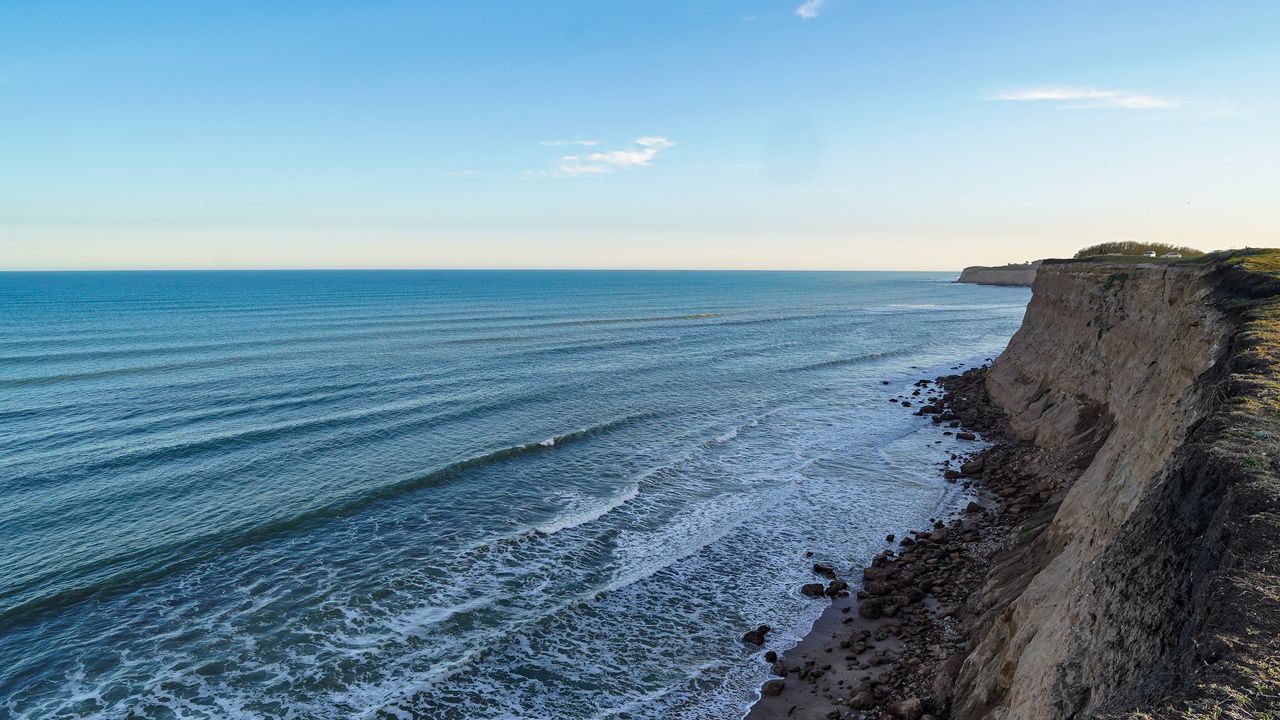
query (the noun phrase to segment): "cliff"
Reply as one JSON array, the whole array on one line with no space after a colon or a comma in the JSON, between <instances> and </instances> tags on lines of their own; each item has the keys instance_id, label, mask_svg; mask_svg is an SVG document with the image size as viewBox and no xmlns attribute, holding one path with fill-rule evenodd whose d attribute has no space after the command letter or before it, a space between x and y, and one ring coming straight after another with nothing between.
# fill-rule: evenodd
<instances>
[{"instance_id":1,"label":"cliff","mask_svg":"<svg viewBox=\"0 0 1280 720\"><path fill-rule=\"evenodd\" d=\"M957 282L988 285L1031 287L1041 262L1041 260L1029 263L990 267L982 266L971 266L963 269Z\"/></svg>"},{"instance_id":2,"label":"cliff","mask_svg":"<svg viewBox=\"0 0 1280 720\"><path fill-rule=\"evenodd\" d=\"M1280 394L1276 362L1280 352L1280 251L1243 251L1160 265L1111 264L1103 260L1043 262L1022 327L986 375L986 392L1006 417L1015 442L1033 444L1054 461L1058 492L995 558L981 589L970 599L970 648L956 683L952 717L1004 720L1113 717L1280 718Z\"/></svg>"}]
</instances>

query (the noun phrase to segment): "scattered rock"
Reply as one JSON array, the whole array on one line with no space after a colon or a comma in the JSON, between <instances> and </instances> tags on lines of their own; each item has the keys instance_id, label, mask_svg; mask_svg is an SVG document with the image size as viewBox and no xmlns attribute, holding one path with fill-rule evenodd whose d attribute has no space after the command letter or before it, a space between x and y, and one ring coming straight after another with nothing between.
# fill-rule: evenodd
<instances>
[{"instance_id":1,"label":"scattered rock","mask_svg":"<svg viewBox=\"0 0 1280 720\"><path fill-rule=\"evenodd\" d=\"M822 583L806 583L801 588L801 593L806 596L815 597L822 597L826 591Z\"/></svg>"},{"instance_id":2,"label":"scattered rock","mask_svg":"<svg viewBox=\"0 0 1280 720\"><path fill-rule=\"evenodd\" d=\"M868 619L878 619L881 615L881 603L877 600L863 600L859 605L859 614Z\"/></svg>"},{"instance_id":3,"label":"scattered rock","mask_svg":"<svg viewBox=\"0 0 1280 720\"><path fill-rule=\"evenodd\" d=\"M833 578L836 577L836 572L832 565L825 563L815 563L813 566L813 573Z\"/></svg>"},{"instance_id":4,"label":"scattered rock","mask_svg":"<svg viewBox=\"0 0 1280 720\"><path fill-rule=\"evenodd\" d=\"M895 720L921 720L923 714L923 706L920 698L911 698L909 699L900 701L889 704L886 709Z\"/></svg>"},{"instance_id":5,"label":"scattered rock","mask_svg":"<svg viewBox=\"0 0 1280 720\"><path fill-rule=\"evenodd\" d=\"M770 630L769 625L760 625L756 630L749 631L742 636L742 642L757 645L763 645L766 635Z\"/></svg>"},{"instance_id":6,"label":"scattered rock","mask_svg":"<svg viewBox=\"0 0 1280 720\"><path fill-rule=\"evenodd\" d=\"M849 701L849 707L856 710L867 710L873 708L876 703L873 695L870 690L864 689L855 694Z\"/></svg>"},{"instance_id":7,"label":"scattered rock","mask_svg":"<svg viewBox=\"0 0 1280 720\"><path fill-rule=\"evenodd\" d=\"M773 679L765 682L761 689L762 696L771 697L777 696L781 694L785 687L785 681L778 679Z\"/></svg>"}]
</instances>

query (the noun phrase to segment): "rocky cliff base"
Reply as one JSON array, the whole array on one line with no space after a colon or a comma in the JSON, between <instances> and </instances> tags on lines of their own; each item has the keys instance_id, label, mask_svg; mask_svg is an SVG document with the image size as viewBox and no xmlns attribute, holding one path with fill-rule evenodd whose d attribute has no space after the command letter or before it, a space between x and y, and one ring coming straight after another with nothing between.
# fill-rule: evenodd
<instances>
[{"instance_id":1,"label":"rocky cliff base","mask_svg":"<svg viewBox=\"0 0 1280 720\"><path fill-rule=\"evenodd\" d=\"M835 597L823 634L772 662L776 675L750 717L947 718L969 719L1146 718L1280 718L1280 334L1280 252L1244 251L1158 267L1113 266L1098 262L1049 262L1041 272L1022 328L993 367L921 384L926 405L913 411L932 416L941 432L978 432L993 446L947 464L944 475L972 489L976 500L964 512L903 536L850 583L833 577L815 590Z\"/></svg>"}]
</instances>

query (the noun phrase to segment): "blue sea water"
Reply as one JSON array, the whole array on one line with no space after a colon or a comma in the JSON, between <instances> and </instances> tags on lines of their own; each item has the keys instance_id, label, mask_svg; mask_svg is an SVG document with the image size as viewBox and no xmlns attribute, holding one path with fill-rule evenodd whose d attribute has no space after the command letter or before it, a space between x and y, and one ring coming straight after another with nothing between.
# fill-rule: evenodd
<instances>
[{"instance_id":1,"label":"blue sea water","mask_svg":"<svg viewBox=\"0 0 1280 720\"><path fill-rule=\"evenodd\" d=\"M771 624L770 647L782 648L802 635L825 605L796 592L809 577L806 550L849 571L884 547L884 534L922 523L956 498L935 467L950 446L929 422L886 401L916 380L994 356L1018 327L1029 290L953 284L954 275L932 273L810 273L370 271L364 272L9 273L0 282L0 716L31 718L738 718L768 673L758 651L737 640L745 628Z\"/></svg>"}]
</instances>

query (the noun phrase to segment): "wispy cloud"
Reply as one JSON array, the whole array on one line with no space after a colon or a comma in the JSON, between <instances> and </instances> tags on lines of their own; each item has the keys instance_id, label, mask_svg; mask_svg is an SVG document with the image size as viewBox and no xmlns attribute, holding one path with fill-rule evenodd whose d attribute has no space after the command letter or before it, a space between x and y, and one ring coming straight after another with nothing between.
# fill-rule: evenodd
<instances>
[{"instance_id":1,"label":"wispy cloud","mask_svg":"<svg viewBox=\"0 0 1280 720\"><path fill-rule=\"evenodd\" d=\"M825 3L825 0L805 0L795 11L796 15L805 20L809 20L818 16Z\"/></svg>"},{"instance_id":2,"label":"wispy cloud","mask_svg":"<svg viewBox=\"0 0 1280 720\"><path fill-rule=\"evenodd\" d=\"M558 140L540 141L538 145L552 147L579 146L595 146L600 144L600 141L594 140L572 139L574 140Z\"/></svg>"},{"instance_id":3,"label":"wispy cloud","mask_svg":"<svg viewBox=\"0 0 1280 720\"><path fill-rule=\"evenodd\" d=\"M1001 92L988 96L988 100L1048 102L1067 109L1083 109L1114 108L1142 110L1174 109L1182 106L1177 100L1126 90L1110 90L1087 87L1066 87L1047 86L1021 89Z\"/></svg>"},{"instance_id":4,"label":"wispy cloud","mask_svg":"<svg viewBox=\"0 0 1280 720\"><path fill-rule=\"evenodd\" d=\"M636 139L628 148L562 156L555 163L554 170L530 171L523 174L525 178L544 177L575 177L606 174L650 166L658 155L676 144L667 138L658 136L644 136Z\"/></svg>"}]
</instances>

